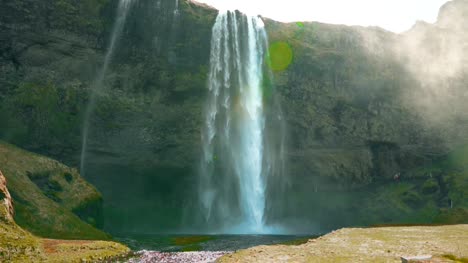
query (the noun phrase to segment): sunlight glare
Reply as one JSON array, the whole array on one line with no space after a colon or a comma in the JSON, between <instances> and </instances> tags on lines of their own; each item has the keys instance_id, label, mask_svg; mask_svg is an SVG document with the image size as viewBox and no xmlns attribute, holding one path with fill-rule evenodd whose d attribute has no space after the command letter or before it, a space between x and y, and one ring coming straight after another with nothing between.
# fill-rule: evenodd
<instances>
[{"instance_id":1,"label":"sunlight glare","mask_svg":"<svg viewBox=\"0 0 468 263\"><path fill-rule=\"evenodd\" d=\"M447 1L443 0L357 0L350 1L348 0L287 0L283 1L261 0L197 0L221 10L239 10L250 15L260 15L283 22L310 21L316 21L324 23L369 26L378 26L394 32L402 32L411 28L417 20L421 20L432 23L436 21L439 8Z\"/></svg>"}]
</instances>

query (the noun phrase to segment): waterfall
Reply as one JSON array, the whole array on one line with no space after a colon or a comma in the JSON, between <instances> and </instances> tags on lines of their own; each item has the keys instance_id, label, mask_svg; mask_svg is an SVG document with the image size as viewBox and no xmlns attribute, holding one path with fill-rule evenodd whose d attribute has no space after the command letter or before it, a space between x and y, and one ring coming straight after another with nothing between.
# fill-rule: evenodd
<instances>
[{"instance_id":1,"label":"waterfall","mask_svg":"<svg viewBox=\"0 0 468 263\"><path fill-rule=\"evenodd\" d=\"M265 119L263 104L263 90L265 63L268 42L263 22L259 17L243 15L237 12L226 11L219 14L212 29L209 78L208 83L209 97L205 113L205 123L202 135L203 153L201 162L200 181L200 200L205 222L214 227L218 227L222 232L245 233L263 233L267 232L264 220L264 215L266 208L266 200L267 156L264 152L265 144L270 143L264 139Z\"/></svg>"},{"instance_id":2,"label":"waterfall","mask_svg":"<svg viewBox=\"0 0 468 263\"><path fill-rule=\"evenodd\" d=\"M116 44L122 33L129 10L133 0L120 0L118 5L117 12L117 17L116 21L112 30L110 42L105 55L103 64L96 77L92 85L92 89L89 101L85 112L84 121L83 135L81 156L80 165L80 171L83 176L84 174L85 163L90 127L90 121L91 115L95 107L98 94L102 91L104 79L106 74L114 52Z\"/></svg>"},{"instance_id":3,"label":"waterfall","mask_svg":"<svg viewBox=\"0 0 468 263\"><path fill-rule=\"evenodd\" d=\"M179 0L175 0L174 15L177 15L175 16L179 15Z\"/></svg>"}]
</instances>

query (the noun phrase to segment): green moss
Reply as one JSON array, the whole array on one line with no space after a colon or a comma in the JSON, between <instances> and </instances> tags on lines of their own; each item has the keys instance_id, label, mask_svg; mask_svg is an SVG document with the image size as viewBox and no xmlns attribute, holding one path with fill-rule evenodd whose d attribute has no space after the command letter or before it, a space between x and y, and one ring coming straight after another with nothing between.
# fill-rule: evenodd
<instances>
[{"instance_id":1,"label":"green moss","mask_svg":"<svg viewBox=\"0 0 468 263\"><path fill-rule=\"evenodd\" d=\"M0 222L0 261L5 262L32 262L31 258L34 259L41 260L44 256L40 248L40 241L35 237L29 233L23 230L15 224L7 224Z\"/></svg>"},{"instance_id":2,"label":"green moss","mask_svg":"<svg viewBox=\"0 0 468 263\"><path fill-rule=\"evenodd\" d=\"M431 178L431 179L426 180L422 186L422 192L425 194L432 194L436 193L439 189L439 185L437 181L437 180Z\"/></svg>"},{"instance_id":3,"label":"green moss","mask_svg":"<svg viewBox=\"0 0 468 263\"><path fill-rule=\"evenodd\" d=\"M172 243L176 245L181 246L192 245L208 241L214 239L214 237L210 236L188 236L186 237L178 237L172 238Z\"/></svg>"},{"instance_id":4,"label":"green moss","mask_svg":"<svg viewBox=\"0 0 468 263\"><path fill-rule=\"evenodd\" d=\"M423 200L419 194L415 191L405 191L401 196L401 200L407 205L414 208L420 207L420 206L423 202Z\"/></svg>"},{"instance_id":5,"label":"green moss","mask_svg":"<svg viewBox=\"0 0 468 263\"><path fill-rule=\"evenodd\" d=\"M468 171L464 171L462 172L450 174L447 178L448 192L448 196L452 201L453 207L461 207L468 208L468 198L466 198L468 195Z\"/></svg>"},{"instance_id":6,"label":"green moss","mask_svg":"<svg viewBox=\"0 0 468 263\"><path fill-rule=\"evenodd\" d=\"M441 257L448 259L449 259L456 262L467 263L468 263L468 258L466 257L462 257L460 258L450 254L446 254Z\"/></svg>"},{"instance_id":7,"label":"green moss","mask_svg":"<svg viewBox=\"0 0 468 263\"><path fill-rule=\"evenodd\" d=\"M296 246L300 245L305 244L311 239L308 238L299 238L301 239L296 239L280 243L283 245L287 245Z\"/></svg>"},{"instance_id":8,"label":"green moss","mask_svg":"<svg viewBox=\"0 0 468 263\"><path fill-rule=\"evenodd\" d=\"M0 166L8 182L8 187L12 195L15 206L15 220L19 225L35 234L43 237L92 239L110 239L108 235L84 222L72 211L76 208L84 207L92 200L101 199L98 191L78 175L77 171L55 161L17 148L6 143L0 142ZM71 183L64 178L65 173L70 174L73 179Z\"/></svg>"},{"instance_id":9,"label":"green moss","mask_svg":"<svg viewBox=\"0 0 468 263\"><path fill-rule=\"evenodd\" d=\"M82 262L83 259L95 262L110 262L115 260L115 257L119 257L124 256L131 251L125 246L115 242L99 241L60 241L56 245L54 240L44 240L44 246L47 247L51 242L53 245L53 253L47 255L51 257L48 260L52 262Z\"/></svg>"},{"instance_id":10,"label":"green moss","mask_svg":"<svg viewBox=\"0 0 468 263\"><path fill-rule=\"evenodd\" d=\"M42 239L37 237L24 230L14 223L8 224L0 223L0 262L82 262L83 260L95 262L112 261L125 256L131 251L128 248L120 244L114 242L98 241L73 241Z\"/></svg>"},{"instance_id":11,"label":"green moss","mask_svg":"<svg viewBox=\"0 0 468 263\"><path fill-rule=\"evenodd\" d=\"M202 250L202 246L200 245L193 244L193 245L184 246L182 249L183 252L187 252L198 251Z\"/></svg>"},{"instance_id":12,"label":"green moss","mask_svg":"<svg viewBox=\"0 0 468 263\"><path fill-rule=\"evenodd\" d=\"M439 213L436 216L434 220L435 223L457 224L467 224L468 222L468 208L459 208L449 209L445 208L447 209L441 209Z\"/></svg>"},{"instance_id":13,"label":"green moss","mask_svg":"<svg viewBox=\"0 0 468 263\"><path fill-rule=\"evenodd\" d=\"M82 94L75 89L71 88L61 88L49 83L20 83L7 100L0 105L0 138L8 139L8 141L21 146L27 149L42 152L52 152L57 156L59 149L52 149L61 145L79 143L82 123L79 110L83 105Z\"/></svg>"}]
</instances>

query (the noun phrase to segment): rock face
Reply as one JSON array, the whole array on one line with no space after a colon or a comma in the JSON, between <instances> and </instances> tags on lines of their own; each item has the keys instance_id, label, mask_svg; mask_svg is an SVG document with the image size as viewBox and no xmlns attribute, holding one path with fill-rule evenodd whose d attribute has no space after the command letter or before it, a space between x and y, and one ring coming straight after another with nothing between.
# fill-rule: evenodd
<instances>
[{"instance_id":1,"label":"rock face","mask_svg":"<svg viewBox=\"0 0 468 263\"><path fill-rule=\"evenodd\" d=\"M196 189L203 115L207 92L206 84L212 27L217 11L190 1L181 1L177 13L172 0L140 0L134 2L120 39L90 120L83 119L95 75L101 65L112 27L118 1L26 0L4 0L0 5L0 138L28 150L46 155L72 166L79 167L83 121L91 122L86 167L81 173L103 193L106 228L112 231L177 230L195 214ZM466 126L464 87L468 80L464 60L464 41L456 19L448 21L450 17L464 17L464 1L456 0L442 8L439 22L433 25L421 23L401 36L376 28L347 27L313 23L286 24L264 19L271 43L286 43L294 55L288 68L274 69L275 88L272 92L281 105L287 128L287 182L271 190L268 197L283 200L282 207L268 207L269 222L289 221L288 225L305 226L310 231L352 224L361 224L432 221L452 214L463 215L465 204L462 197L466 175L461 160ZM23 175L49 199L91 223L101 225L100 215L89 215L89 206L81 207L59 190L67 180L58 173L28 175L25 170ZM460 214L448 208L449 199L459 206ZM25 210L17 209L17 216L27 219ZM99 206L100 198L91 194L94 205ZM400 181L393 180L398 173L402 176ZM446 43L462 44L454 48ZM439 65L462 65L443 68ZM458 15L449 15L455 9Z\"/></svg>"},{"instance_id":2,"label":"rock face","mask_svg":"<svg viewBox=\"0 0 468 263\"><path fill-rule=\"evenodd\" d=\"M0 170L0 200L1 204L0 209L2 210L0 220L4 221L5 222L13 222L14 211L13 206L12 199L7 187L7 183L6 179Z\"/></svg>"},{"instance_id":3,"label":"rock face","mask_svg":"<svg viewBox=\"0 0 468 263\"><path fill-rule=\"evenodd\" d=\"M187 195L181 193L194 184L200 146L200 137L211 32L211 27L217 12L191 2L181 1L178 15L173 14L175 0L151 1L135 1L116 49L105 83L104 91L98 96L95 111L92 115L86 168L82 173L106 195L106 210L109 226L114 229L137 220L140 227L153 226L154 222L163 221L174 226L179 225L173 218L181 217L183 202L187 201ZM0 138L34 152L50 156L72 166L79 167L84 110L89 98L91 85L101 64L115 17L114 13L118 1L78 2L68 0L59 2L52 0L39 4L32 1L9 0L1 2L0 34L2 55L0 59L0 96L2 103L0 122ZM154 212L145 217L138 216L142 207ZM156 211L161 209L168 204L165 215Z\"/></svg>"}]
</instances>

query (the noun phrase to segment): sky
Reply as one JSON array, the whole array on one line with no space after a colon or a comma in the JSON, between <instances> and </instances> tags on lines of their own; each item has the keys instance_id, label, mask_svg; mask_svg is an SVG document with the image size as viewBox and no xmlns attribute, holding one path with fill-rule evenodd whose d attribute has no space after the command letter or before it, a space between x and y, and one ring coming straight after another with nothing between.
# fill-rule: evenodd
<instances>
[{"instance_id":1,"label":"sky","mask_svg":"<svg viewBox=\"0 0 468 263\"><path fill-rule=\"evenodd\" d=\"M369 26L378 26L390 31L398 33L403 32L411 28L417 20L421 20L432 23L436 21L439 9L447 0L197 0L195 1L206 3L221 10L226 9L237 9L246 13L253 15L259 14L272 19L284 22L311 21L316 21L324 23Z\"/></svg>"}]
</instances>

